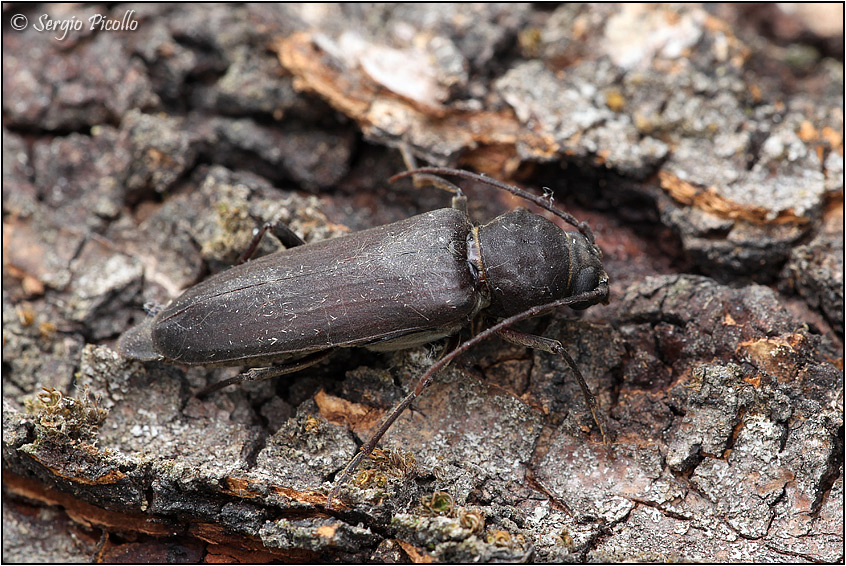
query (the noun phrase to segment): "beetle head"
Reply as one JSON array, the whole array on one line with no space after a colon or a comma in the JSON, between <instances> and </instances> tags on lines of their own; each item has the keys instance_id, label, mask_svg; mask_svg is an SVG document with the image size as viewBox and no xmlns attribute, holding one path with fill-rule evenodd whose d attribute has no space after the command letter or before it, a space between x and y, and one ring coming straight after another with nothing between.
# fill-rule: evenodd
<instances>
[{"instance_id":1,"label":"beetle head","mask_svg":"<svg viewBox=\"0 0 846 566\"><path fill-rule=\"evenodd\" d=\"M491 297L489 312L495 316L506 317L564 298L599 289L606 291L593 300L571 304L571 308L584 309L600 301L607 302L608 277L601 263L601 251L581 233L566 232L549 220L523 209L519 209L497 217L488 224L478 228L479 247L484 275Z\"/></svg>"}]
</instances>

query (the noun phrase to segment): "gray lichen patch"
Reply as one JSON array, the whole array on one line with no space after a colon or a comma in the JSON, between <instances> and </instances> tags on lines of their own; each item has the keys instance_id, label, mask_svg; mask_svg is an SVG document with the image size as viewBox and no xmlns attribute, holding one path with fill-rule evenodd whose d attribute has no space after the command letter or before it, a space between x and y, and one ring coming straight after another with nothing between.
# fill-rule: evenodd
<instances>
[{"instance_id":1,"label":"gray lichen patch","mask_svg":"<svg viewBox=\"0 0 846 566\"><path fill-rule=\"evenodd\" d=\"M330 518L316 519L282 519L267 523L260 529L259 534L264 544L271 548L279 548L288 551L299 549L317 552L325 552L358 553L370 546L374 547L381 538L364 527L351 525L345 522Z\"/></svg>"},{"instance_id":2,"label":"gray lichen patch","mask_svg":"<svg viewBox=\"0 0 846 566\"><path fill-rule=\"evenodd\" d=\"M436 484L450 485L453 492L458 494L457 501L461 504L471 488L485 490L502 482L519 481L523 474L522 463L528 460L541 427L540 416L521 401L509 395L489 390L483 383L454 375L443 375L416 404L418 415L408 413L400 418L385 439L386 445L413 452L420 470L432 470L437 479Z\"/></svg>"},{"instance_id":3,"label":"gray lichen patch","mask_svg":"<svg viewBox=\"0 0 846 566\"><path fill-rule=\"evenodd\" d=\"M290 419L272 436L266 439L264 447L257 456L255 466L245 477L258 479L269 484L283 485L297 490L306 491L320 488L329 483L333 475L344 466L349 457L355 452L356 447L346 430L322 419L315 404L310 401L299 406L297 415Z\"/></svg>"},{"instance_id":4,"label":"gray lichen patch","mask_svg":"<svg viewBox=\"0 0 846 566\"><path fill-rule=\"evenodd\" d=\"M722 458L728 449L740 419L741 411L751 404L754 394L750 387L744 384L740 368L735 365L727 366L702 366L694 369L693 380L688 387L689 394L688 405L692 410L680 421L678 431L673 442L668 446L667 463L670 468L677 471L684 471L697 463L704 453L717 458Z\"/></svg>"},{"instance_id":5,"label":"gray lichen patch","mask_svg":"<svg viewBox=\"0 0 846 566\"><path fill-rule=\"evenodd\" d=\"M593 85L587 87L577 75L574 79L560 79L540 61L532 61L513 68L495 83L498 94L513 108L519 120L529 129L537 130L553 139L561 152L582 159L600 155L607 167L635 177L643 177L665 158L668 152L668 146L658 139L641 135L629 115L616 113L606 106L606 93ZM599 65L595 70L598 75L612 71Z\"/></svg>"}]
</instances>

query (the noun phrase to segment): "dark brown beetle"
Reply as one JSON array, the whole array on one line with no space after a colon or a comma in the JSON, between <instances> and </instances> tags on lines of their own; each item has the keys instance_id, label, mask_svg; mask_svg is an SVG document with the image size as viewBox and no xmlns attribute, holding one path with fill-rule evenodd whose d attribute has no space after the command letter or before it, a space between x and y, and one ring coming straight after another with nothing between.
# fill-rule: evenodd
<instances>
[{"instance_id":1,"label":"dark brown beetle","mask_svg":"<svg viewBox=\"0 0 846 566\"><path fill-rule=\"evenodd\" d=\"M237 266L206 279L183 293L157 314L122 336L117 347L124 357L143 360L162 360L189 365L248 366L256 368L204 390L203 395L239 381L263 379L296 371L320 361L336 347L365 347L376 350L392 350L412 347L455 335L481 313L499 322L448 352L423 375L414 391L389 415L376 434L361 448L340 477L328 501L395 420L428 385L437 371L474 344L496 333L508 341L562 355L574 371L597 425L596 403L576 365L558 341L510 330L513 323L565 305L580 309L608 300L608 277L602 265L600 251L589 228L544 199L480 175L454 169L422 168L395 176L392 180L414 174L455 193L453 207L437 210L393 223L314 244L304 244L288 231L286 243L292 247ZM578 228L580 233L566 232L545 218L522 209L506 213L481 226L473 226L466 213L466 200L458 187L435 175L450 175L472 179L526 198Z\"/></svg>"}]
</instances>

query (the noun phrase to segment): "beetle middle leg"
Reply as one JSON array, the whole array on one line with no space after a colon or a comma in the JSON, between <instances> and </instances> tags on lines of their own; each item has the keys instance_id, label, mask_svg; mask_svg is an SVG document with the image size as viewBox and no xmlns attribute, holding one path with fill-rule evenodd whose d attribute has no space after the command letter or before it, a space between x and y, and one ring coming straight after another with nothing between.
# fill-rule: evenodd
<instances>
[{"instance_id":1,"label":"beetle middle leg","mask_svg":"<svg viewBox=\"0 0 846 566\"><path fill-rule=\"evenodd\" d=\"M264 368L252 368L236 376L215 383L199 391L196 395L198 397L204 397L231 385L249 381L261 381L290 373L294 373L316 364L329 356L333 350L328 349L327 350L319 351L286 363Z\"/></svg>"}]
</instances>

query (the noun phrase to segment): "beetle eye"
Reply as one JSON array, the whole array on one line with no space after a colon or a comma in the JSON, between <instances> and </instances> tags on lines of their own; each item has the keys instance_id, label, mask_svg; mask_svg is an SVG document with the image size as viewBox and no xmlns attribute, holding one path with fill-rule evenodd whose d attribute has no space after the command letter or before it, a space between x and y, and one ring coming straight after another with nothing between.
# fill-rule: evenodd
<instances>
[{"instance_id":1,"label":"beetle eye","mask_svg":"<svg viewBox=\"0 0 846 566\"><path fill-rule=\"evenodd\" d=\"M571 293L575 295L591 291L595 289L598 283L597 280L597 270L592 267L584 267L579 272Z\"/></svg>"}]
</instances>

